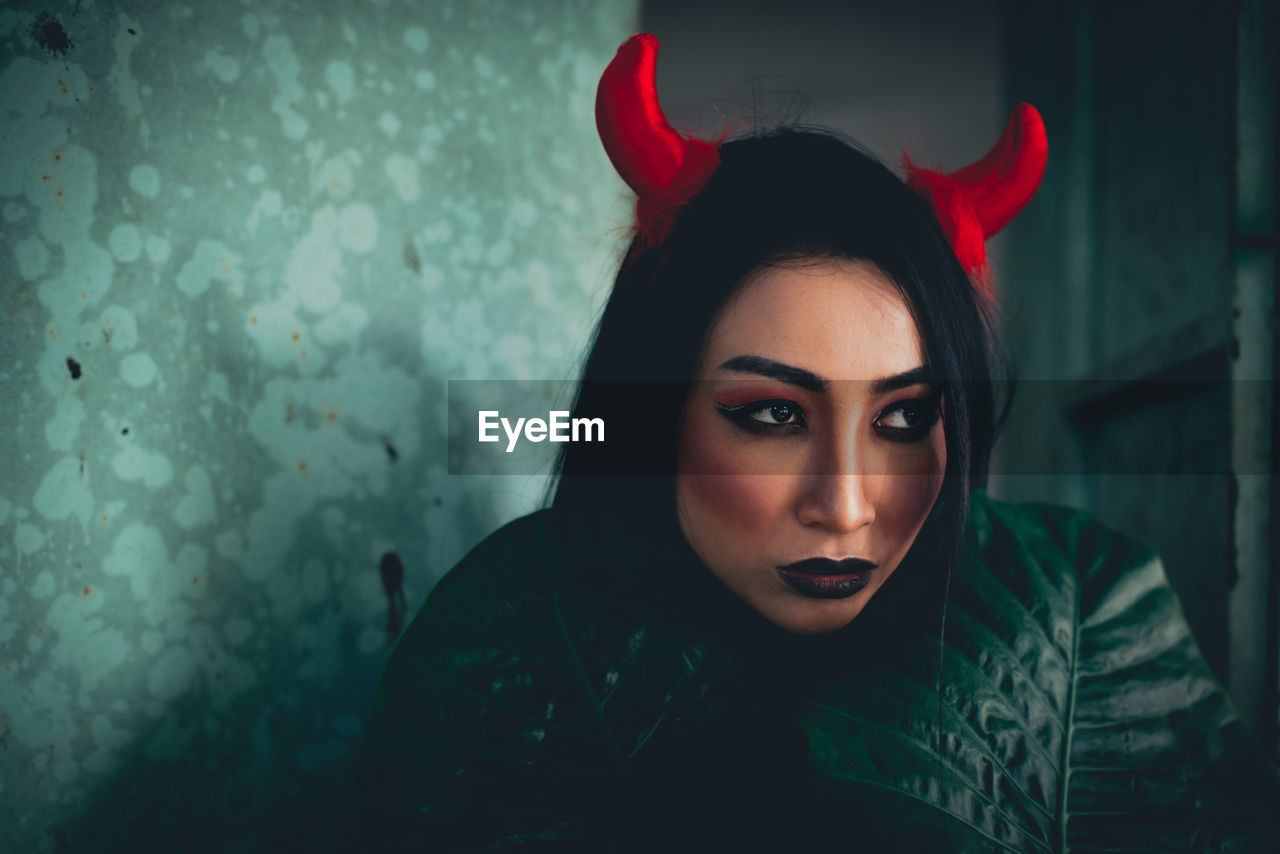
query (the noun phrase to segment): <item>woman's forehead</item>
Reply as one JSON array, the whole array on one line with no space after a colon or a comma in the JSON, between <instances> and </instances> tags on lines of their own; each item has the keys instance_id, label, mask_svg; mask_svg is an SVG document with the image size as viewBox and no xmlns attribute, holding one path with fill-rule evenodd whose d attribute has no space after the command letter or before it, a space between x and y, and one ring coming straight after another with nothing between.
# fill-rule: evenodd
<instances>
[{"instance_id":1,"label":"woman's forehead","mask_svg":"<svg viewBox=\"0 0 1280 854\"><path fill-rule=\"evenodd\" d=\"M703 362L704 374L736 356L753 355L792 365L829 379L876 379L910 370L927 362L914 318L894 283L870 262L821 259L765 267L750 276L726 304L709 331Z\"/></svg>"}]
</instances>

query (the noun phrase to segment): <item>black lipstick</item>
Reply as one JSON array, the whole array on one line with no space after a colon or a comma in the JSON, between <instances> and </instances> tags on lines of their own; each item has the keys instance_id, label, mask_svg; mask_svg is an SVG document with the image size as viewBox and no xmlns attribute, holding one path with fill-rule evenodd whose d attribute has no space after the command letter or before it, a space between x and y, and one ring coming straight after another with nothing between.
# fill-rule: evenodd
<instances>
[{"instance_id":1,"label":"black lipstick","mask_svg":"<svg viewBox=\"0 0 1280 854\"><path fill-rule=\"evenodd\" d=\"M839 599L854 595L868 584L876 564L862 558L846 558L838 561L825 558L812 558L777 567L777 572L782 581L798 593L814 598Z\"/></svg>"}]
</instances>

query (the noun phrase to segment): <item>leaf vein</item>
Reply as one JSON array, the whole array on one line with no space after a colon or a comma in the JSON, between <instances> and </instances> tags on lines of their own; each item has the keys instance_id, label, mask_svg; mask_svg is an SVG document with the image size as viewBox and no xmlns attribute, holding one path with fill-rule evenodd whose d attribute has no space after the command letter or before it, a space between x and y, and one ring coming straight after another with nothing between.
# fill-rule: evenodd
<instances>
[{"instance_id":1,"label":"leaf vein","mask_svg":"<svg viewBox=\"0 0 1280 854\"><path fill-rule=\"evenodd\" d=\"M815 703L814 705L866 726L899 735L909 744L932 758L951 771L954 776L977 796L1013 824L1030 835L1029 829L1011 815L951 764L945 760L932 748L925 744L908 738L899 731L880 723L848 713L838 708L825 704ZM995 767L999 769L1016 791L1029 803L1041 812L1048 818L1052 817L1048 809L1033 798L1010 776L1008 771L989 749L979 735L977 740Z\"/></svg>"}]
</instances>

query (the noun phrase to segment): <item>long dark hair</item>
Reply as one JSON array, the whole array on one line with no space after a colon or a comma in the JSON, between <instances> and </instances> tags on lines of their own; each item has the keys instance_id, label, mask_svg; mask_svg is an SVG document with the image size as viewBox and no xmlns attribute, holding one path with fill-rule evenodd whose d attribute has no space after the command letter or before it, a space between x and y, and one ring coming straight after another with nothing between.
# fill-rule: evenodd
<instances>
[{"instance_id":1,"label":"long dark hair","mask_svg":"<svg viewBox=\"0 0 1280 854\"><path fill-rule=\"evenodd\" d=\"M573 415L603 418L608 431L605 444L568 443L562 447L558 467L560 478L549 497L553 506L591 511L606 508L626 514L657 536L679 536L675 513L675 478L679 419L707 332L722 305L751 272L765 265L811 258L864 260L874 264L896 285L915 318L933 377L943 392L947 470L939 500L917 539L938 545L948 574L963 541L969 492L985 485L992 445L1009 406L1007 398L998 416L993 374L996 358L990 318L927 202L873 156L832 132L790 127L724 143L719 166L705 186L681 211L668 239L647 250L634 241L624 259L590 347Z\"/></svg>"}]
</instances>

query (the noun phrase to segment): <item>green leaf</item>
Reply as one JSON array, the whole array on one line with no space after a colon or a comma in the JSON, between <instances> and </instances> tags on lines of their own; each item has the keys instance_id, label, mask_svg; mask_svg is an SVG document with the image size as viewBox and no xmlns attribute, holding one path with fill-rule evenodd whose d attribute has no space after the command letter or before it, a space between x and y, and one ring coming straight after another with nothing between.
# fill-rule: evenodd
<instances>
[{"instance_id":1,"label":"green leaf","mask_svg":"<svg viewBox=\"0 0 1280 854\"><path fill-rule=\"evenodd\" d=\"M370 841L416 841L443 850L641 850L654 844L681 851L781 844L787 850L1083 852L1270 851L1279 835L1280 783L1200 655L1156 555L1084 513L1046 505L1012 505L973 495L967 544L952 581L944 644L939 645L940 602L922 566L904 564L848 629L820 639L791 636L768 623L728 592L685 547L660 549L615 520L544 511L516 521L486 540L440 582L396 649L378 691L360 775Z\"/></svg>"}]
</instances>

